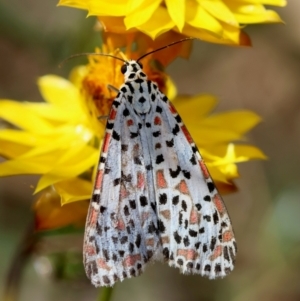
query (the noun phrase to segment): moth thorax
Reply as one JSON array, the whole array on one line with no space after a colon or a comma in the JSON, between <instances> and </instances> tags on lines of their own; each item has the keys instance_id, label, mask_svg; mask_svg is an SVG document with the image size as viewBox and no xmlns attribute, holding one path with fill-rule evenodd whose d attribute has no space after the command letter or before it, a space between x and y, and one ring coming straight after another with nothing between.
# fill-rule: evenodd
<instances>
[{"instance_id":1,"label":"moth thorax","mask_svg":"<svg viewBox=\"0 0 300 301\"><path fill-rule=\"evenodd\" d=\"M132 83L135 93L134 91L133 99L132 103L133 107L138 114L145 114L149 112L151 106L150 105L150 96L148 92L147 82L145 81L141 83L135 83L137 82Z\"/></svg>"}]
</instances>

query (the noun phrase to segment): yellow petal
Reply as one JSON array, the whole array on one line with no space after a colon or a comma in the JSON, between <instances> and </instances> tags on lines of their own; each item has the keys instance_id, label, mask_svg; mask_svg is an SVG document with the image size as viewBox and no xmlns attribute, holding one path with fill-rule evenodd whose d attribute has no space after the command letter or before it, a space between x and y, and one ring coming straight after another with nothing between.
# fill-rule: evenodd
<instances>
[{"instance_id":1,"label":"yellow petal","mask_svg":"<svg viewBox=\"0 0 300 301\"><path fill-rule=\"evenodd\" d=\"M19 103L15 101L5 100L1 100L0 105L0 117L9 122L22 129L27 130L33 133L42 133L49 132L52 128L51 124L43 119L30 109L30 106L27 105L27 103Z\"/></svg>"},{"instance_id":2,"label":"yellow petal","mask_svg":"<svg viewBox=\"0 0 300 301\"><path fill-rule=\"evenodd\" d=\"M92 133L83 126L78 125L77 127L71 126L66 126L60 127L56 130L53 130L51 134L45 135L44 136L45 139L49 139L43 145L37 146L33 149L23 155L23 158L35 157L49 153L59 150L61 154L67 155L71 152L78 150L90 141L93 137ZM49 143L50 140L53 143Z\"/></svg>"},{"instance_id":3,"label":"yellow petal","mask_svg":"<svg viewBox=\"0 0 300 301\"><path fill-rule=\"evenodd\" d=\"M39 135L34 135L34 134L18 130L6 129L0 131L0 154L5 157L14 158L21 155L30 150L31 147L34 147L43 143L47 143L47 138Z\"/></svg>"},{"instance_id":4,"label":"yellow petal","mask_svg":"<svg viewBox=\"0 0 300 301\"><path fill-rule=\"evenodd\" d=\"M44 138L34 134L19 130L7 129L5 129L0 131L0 140L3 140L13 142L22 145L30 147L31 146L32 147L38 144L44 142L42 143L47 142L47 138ZM1 142L1 150L3 146Z\"/></svg>"},{"instance_id":5,"label":"yellow petal","mask_svg":"<svg viewBox=\"0 0 300 301\"><path fill-rule=\"evenodd\" d=\"M202 118L212 111L215 107L217 103L217 99L213 96L208 94L203 94L201 95L190 96L186 95L179 95L174 99L173 103L181 117L186 121L194 120L198 122Z\"/></svg>"},{"instance_id":6,"label":"yellow petal","mask_svg":"<svg viewBox=\"0 0 300 301\"><path fill-rule=\"evenodd\" d=\"M206 164L212 179L213 179L214 182L217 181L225 183L228 183L228 179L224 173L220 171L219 167L211 165L207 162ZM205 160L204 156L203 157Z\"/></svg>"},{"instance_id":7,"label":"yellow petal","mask_svg":"<svg viewBox=\"0 0 300 301\"><path fill-rule=\"evenodd\" d=\"M234 132L236 131L230 131L225 128L226 129L218 128L207 128L199 124L193 123L192 125L189 121L189 123L187 123L189 131L191 132L192 137L193 137L196 144L201 148L206 148L210 146L211 145L213 145L221 143L227 143L231 141L238 140L241 138L241 134Z\"/></svg>"},{"instance_id":8,"label":"yellow petal","mask_svg":"<svg viewBox=\"0 0 300 301\"><path fill-rule=\"evenodd\" d=\"M220 113L215 114L209 117L202 121L201 125L204 127L213 128L226 128L226 130L238 133L242 135L243 134L248 131L259 123L261 122L261 118L256 113L249 111L235 111Z\"/></svg>"},{"instance_id":9,"label":"yellow petal","mask_svg":"<svg viewBox=\"0 0 300 301\"><path fill-rule=\"evenodd\" d=\"M38 85L41 93L43 97L47 102L55 105L65 110L66 115L71 114L73 116L77 116L81 110L80 101L79 103L80 96L78 88L74 86L71 82L61 77L53 75L46 75L38 79Z\"/></svg>"},{"instance_id":10,"label":"yellow petal","mask_svg":"<svg viewBox=\"0 0 300 301\"><path fill-rule=\"evenodd\" d=\"M200 39L206 41L214 43L218 43L228 45L251 46L251 41L248 35L242 31L237 28L233 29L235 30L231 34L232 28L231 31L225 27L225 25L229 26L228 25L223 23L223 30L222 35L220 35L214 32L206 30L206 29L197 28L193 27L188 24L186 24L183 30L183 34ZM230 32L225 32L228 31Z\"/></svg>"},{"instance_id":11,"label":"yellow petal","mask_svg":"<svg viewBox=\"0 0 300 301\"><path fill-rule=\"evenodd\" d=\"M215 35L222 36L223 29L221 23L209 13L200 5L193 2L191 2L186 8L186 22L193 27L194 27L206 30L210 32Z\"/></svg>"},{"instance_id":12,"label":"yellow petal","mask_svg":"<svg viewBox=\"0 0 300 301\"><path fill-rule=\"evenodd\" d=\"M166 86L166 96L171 100L175 98L177 94L177 89L175 84L169 76L167 76L166 83L165 82Z\"/></svg>"},{"instance_id":13,"label":"yellow petal","mask_svg":"<svg viewBox=\"0 0 300 301\"><path fill-rule=\"evenodd\" d=\"M226 144L215 146L205 147L203 153L209 162L209 166L224 166L232 164L244 162L255 159L263 160L267 159L266 155L258 148L251 145L239 144L229 143L231 144Z\"/></svg>"},{"instance_id":14,"label":"yellow petal","mask_svg":"<svg viewBox=\"0 0 300 301\"><path fill-rule=\"evenodd\" d=\"M60 197L54 189L49 188L43 193L34 205L35 217L35 229L39 231L52 229L64 227L72 224L84 226L85 221L89 204L89 202L75 202L62 207L60 201Z\"/></svg>"},{"instance_id":15,"label":"yellow petal","mask_svg":"<svg viewBox=\"0 0 300 301\"><path fill-rule=\"evenodd\" d=\"M134 27L138 27L144 24L151 18L153 14L158 8L161 1L159 0L155 0L151 1L144 1L143 5L139 7L139 9L131 13L125 17L124 22L127 29L130 29Z\"/></svg>"},{"instance_id":16,"label":"yellow petal","mask_svg":"<svg viewBox=\"0 0 300 301\"><path fill-rule=\"evenodd\" d=\"M222 23L223 31L223 39L229 43L240 45L240 35L241 33L240 28L238 28L234 26L229 25L225 23Z\"/></svg>"},{"instance_id":17,"label":"yellow petal","mask_svg":"<svg viewBox=\"0 0 300 301\"><path fill-rule=\"evenodd\" d=\"M138 30L133 28L129 30L128 31L124 23L124 17L110 17L102 16L98 18L102 25L105 32L120 34L125 34L133 32Z\"/></svg>"},{"instance_id":18,"label":"yellow petal","mask_svg":"<svg viewBox=\"0 0 300 301\"><path fill-rule=\"evenodd\" d=\"M239 27L239 25L234 15L224 3L223 1L217 0L212 1L210 0L198 0L199 4L213 16L217 19L221 20L223 22L232 26Z\"/></svg>"},{"instance_id":19,"label":"yellow petal","mask_svg":"<svg viewBox=\"0 0 300 301\"><path fill-rule=\"evenodd\" d=\"M288 3L287 2L286 0L237 0L240 2L248 4L262 4L269 5L280 6L284 6ZM230 1L232 2L227 2L227 5L229 5L234 2Z\"/></svg>"},{"instance_id":20,"label":"yellow petal","mask_svg":"<svg viewBox=\"0 0 300 301\"><path fill-rule=\"evenodd\" d=\"M88 10L88 1L84 0L60 0L57 6L68 6L80 9L83 9Z\"/></svg>"},{"instance_id":21,"label":"yellow petal","mask_svg":"<svg viewBox=\"0 0 300 301\"><path fill-rule=\"evenodd\" d=\"M83 173L94 165L95 165L98 159L99 155L99 151L90 147L86 146L84 147L79 147L75 150L71 150L64 155L59 158L59 160L51 170L43 175L40 179L38 183L34 193L36 193L47 187L59 182L65 180L69 178L73 178Z\"/></svg>"},{"instance_id":22,"label":"yellow petal","mask_svg":"<svg viewBox=\"0 0 300 301\"><path fill-rule=\"evenodd\" d=\"M89 1L89 15L108 16L123 16L127 14L127 1L119 0L103 0L99 1Z\"/></svg>"},{"instance_id":23,"label":"yellow petal","mask_svg":"<svg viewBox=\"0 0 300 301\"><path fill-rule=\"evenodd\" d=\"M78 178L73 178L54 184L55 189L61 197L61 204L62 206L70 203L90 199L93 186L91 182Z\"/></svg>"},{"instance_id":24,"label":"yellow petal","mask_svg":"<svg viewBox=\"0 0 300 301\"><path fill-rule=\"evenodd\" d=\"M49 171L49 166L42 162L43 163L28 160L28 159L23 160L15 159L16 160L12 160L6 161L0 164L0 176L8 176L22 174L41 174L45 173Z\"/></svg>"},{"instance_id":25,"label":"yellow petal","mask_svg":"<svg viewBox=\"0 0 300 301\"><path fill-rule=\"evenodd\" d=\"M166 9L160 6L159 6L157 10L156 10L151 18L147 22L142 25L137 27L137 29L144 33L148 35L153 39L154 39L159 35L171 29L175 26L175 24L171 19Z\"/></svg>"},{"instance_id":26,"label":"yellow petal","mask_svg":"<svg viewBox=\"0 0 300 301\"><path fill-rule=\"evenodd\" d=\"M0 146L1 144L0 152L0 156L11 159L15 158L21 155L30 149L30 147L21 144L17 142L17 143L12 142L3 140L0 137ZM1 170L1 166L0 164L0 168Z\"/></svg>"},{"instance_id":27,"label":"yellow petal","mask_svg":"<svg viewBox=\"0 0 300 301\"><path fill-rule=\"evenodd\" d=\"M235 152L236 158L237 156L236 162L243 162L255 159L264 160L268 159L267 158L267 156L258 148L254 146L250 145L241 145L235 144Z\"/></svg>"},{"instance_id":28,"label":"yellow petal","mask_svg":"<svg viewBox=\"0 0 300 301\"><path fill-rule=\"evenodd\" d=\"M168 11L168 12L171 18L177 27L180 32L181 32L184 26L185 22L185 1L179 0L167 0L165 1Z\"/></svg>"},{"instance_id":29,"label":"yellow petal","mask_svg":"<svg viewBox=\"0 0 300 301\"><path fill-rule=\"evenodd\" d=\"M282 22L282 21L279 15L274 11L270 10L266 10L264 6L260 4L255 5L253 4L246 4L242 5L241 3L231 2L227 5L234 14L238 22L244 24L264 23L271 22L277 22L275 23Z\"/></svg>"}]
</instances>

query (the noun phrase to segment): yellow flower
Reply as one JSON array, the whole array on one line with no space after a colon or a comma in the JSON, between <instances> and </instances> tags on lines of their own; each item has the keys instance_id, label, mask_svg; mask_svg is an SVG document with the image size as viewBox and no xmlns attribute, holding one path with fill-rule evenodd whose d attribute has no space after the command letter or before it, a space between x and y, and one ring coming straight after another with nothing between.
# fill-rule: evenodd
<instances>
[{"instance_id":1,"label":"yellow flower","mask_svg":"<svg viewBox=\"0 0 300 301\"><path fill-rule=\"evenodd\" d=\"M124 34L126 32L132 32L139 31L144 33L153 39L169 31L174 31L184 35L193 37L212 42L227 44L249 45L250 41L248 37L241 29L243 25L258 23L269 23L282 22L279 16L275 11L266 9L264 5L285 6L287 0L179 0L168 0L164 1L158 0L134 0L114 1L92 0L60 0L58 5L69 6L82 9L87 10L89 15L94 15L98 17L103 26L105 31Z\"/></svg>"},{"instance_id":2,"label":"yellow flower","mask_svg":"<svg viewBox=\"0 0 300 301\"><path fill-rule=\"evenodd\" d=\"M87 66L78 66L71 74L70 81L54 75L48 75L41 77L38 81L39 88L46 102L42 103L18 102L10 100L0 100L0 117L16 127L0 130L0 154L8 159L0 165L0 176L23 174L37 174L41 177L34 192L43 192L35 205L37 230L48 229L83 222L93 185L93 174L98 160L100 142L103 137L105 126L103 120L99 120L98 116L107 115L111 101L115 98L115 94L106 88L108 83L118 87L122 84L124 78L120 74L120 62L109 57L93 56ZM256 159L265 159L264 155L259 149L247 144L232 143L232 141L243 141L245 133L258 123L261 119L255 114L248 111L237 111L210 115L217 101L211 96L205 95L191 97L183 96L176 97L173 101L200 149L204 158L217 185L223 191L230 191L234 189L233 179L238 176L236 163ZM144 68L150 79L154 80L158 83L161 90L172 100L176 94L176 89L172 82L166 74L156 69L147 63ZM60 209L60 205L71 204Z\"/></svg>"}]
</instances>

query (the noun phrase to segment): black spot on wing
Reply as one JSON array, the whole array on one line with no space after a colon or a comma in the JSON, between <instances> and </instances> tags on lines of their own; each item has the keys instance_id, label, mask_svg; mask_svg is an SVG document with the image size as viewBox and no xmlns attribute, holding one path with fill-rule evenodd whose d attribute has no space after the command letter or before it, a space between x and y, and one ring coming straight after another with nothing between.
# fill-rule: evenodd
<instances>
[{"instance_id":1,"label":"black spot on wing","mask_svg":"<svg viewBox=\"0 0 300 301\"><path fill-rule=\"evenodd\" d=\"M139 134L138 133L130 132L130 138L132 139L138 137Z\"/></svg>"},{"instance_id":2,"label":"black spot on wing","mask_svg":"<svg viewBox=\"0 0 300 301\"><path fill-rule=\"evenodd\" d=\"M112 104L113 107L114 105L115 109L116 107L117 109L120 104L120 102L116 100L114 100ZM118 95L117 98L119 95L118 93Z\"/></svg>"},{"instance_id":3,"label":"black spot on wing","mask_svg":"<svg viewBox=\"0 0 300 301\"><path fill-rule=\"evenodd\" d=\"M162 107L158 106L157 105L156 112L158 113L162 113Z\"/></svg>"},{"instance_id":4,"label":"black spot on wing","mask_svg":"<svg viewBox=\"0 0 300 301\"><path fill-rule=\"evenodd\" d=\"M141 96L138 101L143 104L144 103L146 102L146 98L142 96Z\"/></svg>"},{"instance_id":5,"label":"black spot on wing","mask_svg":"<svg viewBox=\"0 0 300 301\"><path fill-rule=\"evenodd\" d=\"M112 138L118 141L120 140L120 135L115 131L113 131L112 136Z\"/></svg>"},{"instance_id":6,"label":"black spot on wing","mask_svg":"<svg viewBox=\"0 0 300 301\"><path fill-rule=\"evenodd\" d=\"M141 84L142 82L143 84L144 80L140 78L138 78L133 82Z\"/></svg>"},{"instance_id":7,"label":"black spot on wing","mask_svg":"<svg viewBox=\"0 0 300 301\"><path fill-rule=\"evenodd\" d=\"M130 103L132 103L133 100L133 96L129 95L128 94L127 98Z\"/></svg>"},{"instance_id":8,"label":"black spot on wing","mask_svg":"<svg viewBox=\"0 0 300 301\"><path fill-rule=\"evenodd\" d=\"M114 123L112 122L107 121L106 128L110 130L111 129L113 129Z\"/></svg>"},{"instance_id":9,"label":"black spot on wing","mask_svg":"<svg viewBox=\"0 0 300 301\"><path fill-rule=\"evenodd\" d=\"M160 163L164 162L164 158L162 154L161 154L157 156L156 159L156 164L160 164Z\"/></svg>"},{"instance_id":10,"label":"black spot on wing","mask_svg":"<svg viewBox=\"0 0 300 301\"><path fill-rule=\"evenodd\" d=\"M126 107L123 112L123 114L125 117L130 115L130 113L128 109Z\"/></svg>"},{"instance_id":11,"label":"black spot on wing","mask_svg":"<svg viewBox=\"0 0 300 301\"><path fill-rule=\"evenodd\" d=\"M168 98L164 95L162 99L165 103L166 102L168 101Z\"/></svg>"},{"instance_id":12,"label":"black spot on wing","mask_svg":"<svg viewBox=\"0 0 300 301\"><path fill-rule=\"evenodd\" d=\"M174 140L172 137L172 139L168 141L167 139L166 142L167 147L173 147L174 145Z\"/></svg>"},{"instance_id":13,"label":"black spot on wing","mask_svg":"<svg viewBox=\"0 0 300 301\"><path fill-rule=\"evenodd\" d=\"M194 165L198 164L197 163L196 159L194 154L193 154L190 160L190 162Z\"/></svg>"},{"instance_id":14,"label":"black spot on wing","mask_svg":"<svg viewBox=\"0 0 300 301\"><path fill-rule=\"evenodd\" d=\"M155 131L157 132L153 132L153 136L155 137L159 137L161 135L161 131Z\"/></svg>"},{"instance_id":15,"label":"black spot on wing","mask_svg":"<svg viewBox=\"0 0 300 301\"><path fill-rule=\"evenodd\" d=\"M167 203L167 197L166 193L163 193L159 195L159 202L162 206L163 205Z\"/></svg>"},{"instance_id":16,"label":"black spot on wing","mask_svg":"<svg viewBox=\"0 0 300 301\"><path fill-rule=\"evenodd\" d=\"M181 123L181 117L178 115L177 114L175 118L178 123Z\"/></svg>"},{"instance_id":17,"label":"black spot on wing","mask_svg":"<svg viewBox=\"0 0 300 301\"><path fill-rule=\"evenodd\" d=\"M209 192L213 192L215 188L215 186L213 182L207 182L207 186L209 190Z\"/></svg>"},{"instance_id":18,"label":"black spot on wing","mask_svg":"<svg viewBox=\"0 0 300 301\"><path fill-rule=\"evenodd\" d=\"M134 89L131 83L130 82L126 82L125 85L128 86L129 89L132 95L134 93Z\"/></svg>"},{"instance_id":19,"label":"black spot on wing","mask_svg":"<svg viewBox=\"0 0 300 301\"><path fill-rule=\"evenodd\" d=\"M174 128L172 130L173 135L177 135L179 133L180 129L178 124L176 124Z\"/></svg>"},{"instance_id":20,"label":"black spot on wing","mask_svg":"<svg viewBox=\"0 0 300 301\"><path fill-rule=\"evenodd\" d=\"M173 171L172 169L169 169L170 175L173 179L174 178L178 177L179 174L181 170L180 166L177 166L177 169Z\"/></svg>"}]
</instances>

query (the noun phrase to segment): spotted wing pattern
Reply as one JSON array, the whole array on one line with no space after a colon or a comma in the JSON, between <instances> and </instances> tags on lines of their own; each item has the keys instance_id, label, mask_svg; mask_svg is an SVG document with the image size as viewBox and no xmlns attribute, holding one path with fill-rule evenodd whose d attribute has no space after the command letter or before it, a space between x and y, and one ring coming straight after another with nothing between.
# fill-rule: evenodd
<instances>
[{"instance_id":1,"label":"spotted wing pattern","mask_svg":"<svg viewBox=\"0 0 300 301\"><path fill-rule=\"evenodd\" d=\"M109 286L120 280L128 277L137 276L143 271L146 263L160 253L160 245L158 233L156 229L157 219L155 211L155 199L153 186L147 183L153 183L152 173L148 172L150 166L149 155L144 157L143 146L147 141L139 134L138 121L132 113L128 114L127 102L125 96L121 93L119 97L114 101L107 124L107 128L100 159L96 182L87 219L84 246L84 262L87 274L95 286Z\"/></svg>"},{"instance_id":2,"label":"spotted wing pattern","mask_svg":"<svg viewBox=\"0 0 300 301\"><path fill-rule=\"evenodd\" d=\"M166 97L159 90L155 83L148 81L139 64L129 60L125 74L125 82L113 104L108 119L92 198L87 219L84 241L84 263L87 275L95 286L112 286L116 281L142 274L147 263L152 260L164 260L184 273L201 274L212 279L225 276L233 269L236 252L236 246L230 220L223 202L214 185L202 159L193 141L175 109Z\"/></svg>"},{"instance_id":3,"label":"spotted wing pattern","mask_svg":"<svg viewBox=\"0 0 300 301\"><path fill-rule=\"evenodd\" d=\"M174 107L160 91L156 90L156 100L153 104L153 109L147 117L148 121L151 125L151 129L147 129L148 141L152 141L150 150L152 163L154 167L156 195L159 231L164 259L168 262L170 266L179 268L184 274L200 274L211 279L225 276L233 269L237 250L230 219L223 202L215 186L195 144Z\"/></svg>"}]
</instances>

